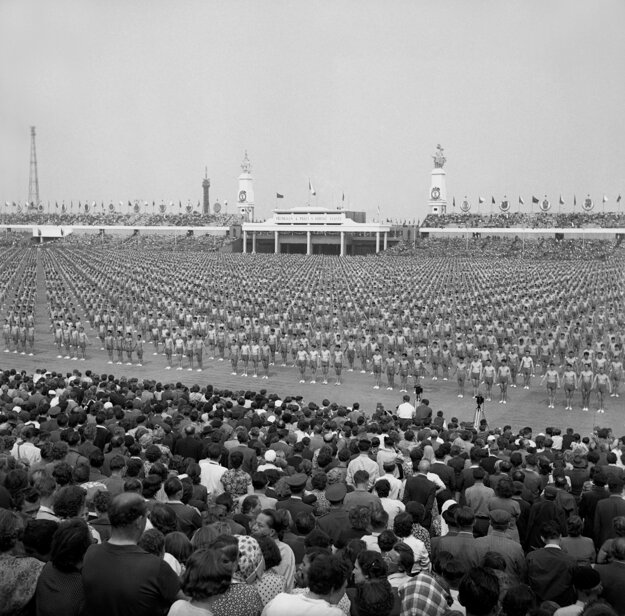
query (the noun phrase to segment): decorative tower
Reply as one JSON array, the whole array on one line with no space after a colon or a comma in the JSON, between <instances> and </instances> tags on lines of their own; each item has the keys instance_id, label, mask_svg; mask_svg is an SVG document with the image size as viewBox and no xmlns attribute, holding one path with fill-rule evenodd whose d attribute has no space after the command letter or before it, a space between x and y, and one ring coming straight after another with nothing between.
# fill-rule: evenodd
<instances>
[{"instance_id":1,"label":"decorative tower","mask_svg":"<svg viewBox=\"0 0 625 616\"><path fill-rule=\"evenodd\" d=\"M27 208L30 209L37 209L40 204L39 194L38 173L36 150L36 145L35 141L36 137L35 126L30 126L31 138L30 166L29 183L28 201Z\"/></svg>"},{"instance_id":2,"label":"decorative tower","mask_svg":"<svg viewBox=\"0 0 625 616\"><path fill-rule=\"evenodd\" d=\"M210 186L210 181L207 175L207 168L205 168L205 177L202 182L203 196L203 214L206 215L210 214L209 190Z\"/></svg>"},{"instance_id":3,"label":"decorative tower","mask_svg":"<svg viewBox=\"0 0 625 616\"><path fill-rule=\"evenodd\" d=\"M438 143L436 154L432 157L434 161L434 168L431 173L431 185L428 205L430 209L430 214L439 216L446 213L447 204L446 181L445 182L446 173L443 169L446 159L443 153L443 148Z\"/></svg>"},{"instance_id":4,"label":"decorative tower","mask_svg":"<svg viewBox=\"0 0 625 616\"><path fill-rule=\"evenodd\" d=\"M251 164L248 158L247 151L245 151L244 159L241 165L242 172L238 178L239 189L238 190L238 202L237 206L238 212L243 222L254 222L254 209L255 205L254 198L254 181L251 172Z\"/></svg>"}]
</instances>

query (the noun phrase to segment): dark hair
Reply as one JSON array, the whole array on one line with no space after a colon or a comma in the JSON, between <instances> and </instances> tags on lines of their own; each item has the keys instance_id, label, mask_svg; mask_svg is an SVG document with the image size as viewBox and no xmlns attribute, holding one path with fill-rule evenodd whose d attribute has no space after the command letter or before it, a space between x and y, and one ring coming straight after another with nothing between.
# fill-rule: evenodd
<instances>
[{"instance_id":1,"label":"dark hair","mask_svg":"<svg viewBox=\"0 0 625 616\"><path fill-rule=\"evenodd\" d=\"M264 535L254 534L253 537L258 542L265 562L265 568L268 570L279 565L282 561L282 557L279 549L275 541L269 537Z\"/></svg>"},{"instance_id":2,"label":"dark hair","mask_svg":"<svg viewBox=\"0 0 625 616\"><path fill-rule=\"evenodd\" d=\"M192 553L188 559L186 568L181 581L181 588L185 594L195 600L201 600L225 593L231 585L232 575L236 565L219 550L209 549L201 549Z\"/></svg>"},{"instance_id":3,"label":"dark hair","mask_svg":"<svg viewBox=\"0 0 625 616\"><path fill-rule=\"evenodd\" d=\"M144 531L137 545L149 553L161 558L165 550L165 537L161 531L155 528Z\"/></svg>"},{"instance_id":4,"label":"dark hair","mask_svg":"<svg viewBox=\"0 0 625 616\"><path fill-rule=\"evenodd\" d=\"M394 520L393 529L396 535L400 538L405 538L410 536L411 534L413 522L411 514L406 512L402 512L397 515Z\"/></svg>"},{"instance_id":5,"label":"dark hair","mask_svg":"<svg viewBox=\"0 0 625 616\"><path fill-rule=\"evenodd\" d=\"M371 579L386 578L388 571L387 565L380 553L372 550L366 550L359 553L356 560L366 578Z\"/></svg>"},{"instance_id":6,"label":"dark hair","mask_svg":"<svg viewBox=\"0 0 625 616\"><path fill-rule=\"evenodd\" d=\"M57 529L52 539L50 560L57 569L65 573L76 571L82 561L87 550L93 541L90 530L87 524L84 520L74 519L61 523Z\"/></svg>"},{"instance_id":7,"label":"dark hair","mask_svg":"<svg viewBox=\"0 0 625 616\"><path fill-rule=\"evenodd\" d=\"M157 502L152 507L150 511L149 518L152 525L166 535L177 530L177 517L173 509L166 504Z\"/></svg>"},{"instance_id":8,"label":"dark hair","mask_svg":"<svg viewBox=\"0 0 625 616\"><path fill-rule=\"evenodd\" d=\"M410 575L415 561L415 557L414 552L410 546L403 542L398 542L393 546L393 550L399 555L399 563L404 572Z\"/></svg>"},{"instance_id":9,"label":"dark hair","mask_svg":"<svg viewBox=\"0 0 625 616\"><path fill-rule=\"evenodd\" d=\"M23 533L22 542L26 555L41 555L50 553L52 543L52 539L59 525L57 521L42 519L29 519Z\"/></svg>"},{"instance_id":10,"label":"dark hair","mask_svg":"<svg viewBox=\"0 0 625 616\"><path fill-rule=\"evenodd\" d=\"M23 523L19 516L14 512L0 508L0 553L11 550L16 544L23 532Z\"/></svg>"},{"instance_id":11,"label":"dark hair","mask_svg":"<svg viewBox=\"0 0 625 616\"><path fill-rule=\"evenodd\" d=\"M394 545L398 542L398 538L392 530L387 529L381 532L378 538L378 545L382 553L391 551Z\"/></svg>"},{"instance_id":12,"label":"dark hair","mask_svg":"<svg viewBox=\"0 0 625 616\"><path fill-rule=\"evenodd\" d=\"M360 530L367 530L370 523L371 513L371 509L366 506L363 505L359 506L355 506L350 509L348 513L349 521L353 529Z\"/></svg>"},{"instance_id":13,"label":"dark hair","mask_svg":"<svg viewBox=\"0 0 625 616\"><path fill-rule=\"evenodd\" d=\"M577 515L571 515L567 521L567 532L570 537L578 537L581 535L583 528L583 522L581 518Z\"/></svg>"},{"instance_id":14,"label":"dark hair","mask_svg":"<svg viewBox=\"0 0 625 616\"><path fill-rule=\"evenodd\" d=\"M302 511L295 515L294 523L296 530L299 535L307 536L315 527L316 523L316 520L312 512L304 512Z\"/></svg>"},{"instance_id":15,"label":"dark hair","mask_svg":"<svg viewBox=\"0 0 625 616\"><path fill-rule=\"evenodd\" d=\"M375 484L375 490L379 498L383 498L388 497L390 493L390 482L386 479L379 479Z\"/></svg>"},{"instance_id":16,"label":"dark hair","mask_svg":"<svg viewBox=\"0 0 625 616\"><path fill-rule=\"evenodd\" d=\"M68 485L59 489L54 496L53 509L55 515L62 519L67 519L77 517L85 505L86 495L86 491L81 487L73 485Z\"/></svg>"},{"instance_id":17,"label":"dark hair","mask_svg":"<svg viewBox=\"0 0 625 616\"><path fill-rule=\"evenodd\" d=\"M504 477L498 481L495 488L495 492L498 497L503 498L511 498L514 494L514 486L512 481L509 477Z\"/></svg>"},{"instance_id":18,"label":"dark hair","mask_svg":"<svg viewBox=\"0 0 625 616\"><path fill-rule=\"evenodd\" d=\"M394 604L394 596L392 587L387 579L373 579L359 585L356 587L355 604L359 616L388 616L392 611Z\"/></svg>"},{"instance_id":19,"label":"dark hair","mask_svg":"<svg viewBox=\"0 0 625 616\"><path fill-rule=\"evenodd\" d=\"M174 531L165 536L165 551L173 556L183 565L185 565L193 550L192 544L186 535L182 532L178 531Z\"/></svg>"},{"instance_id":20,"label":"dark hair","mask_svg":"<svg viewBox=\"0 0 625 616\"><path fill-rule=\"evenodd\" d=\"M343 586L347 576L347 568L340 558L334 555L320 555L311 562L309 570L309 587L311 592L323 596L327 595Z\"/></svg>"},{"instance_id":21,"label":"dark hair","mask_svg":"<svg viewBox=\"0 0 625 616\"><path fill-rule=\"evenodd\" d=\"M230 455L229 461L231 466L235 470L240 468L243 462L244 457L242 452L238 451L233 451Z\"/></svg>"},{"instance_id":22,"label":"dark hair","mask_svg":"<svg viewBox=\"0 0 625 616\"><path fill-rule=\"evenodd\" d=\"M458 597L459 601L466 609L467 613L477 616L485 616L491 613L498 602L500 589L498 578L492 573L486 569L481 567L474 567L467 572L460 582Z\"/></svg>"},{"instance_id":23,"label":"dark hair","mask_svg":"<svg viewBox=\"0 0 625 616\"><path fill-rule=\"evenodd\" d=\"M525 616L528 612L536 607L536 596L530 587L524 584L519 584L509 588L504 595L502 602L502 609L506 616Z\"/></svg>"},{"instance_id":24,"label":"dark hair","mask_svg":"<svg viewBox=\"0 0 625 616\"><path fill-rule=\"evenodd\" d=\"M304 538L304 543L306 547L316 547L329 548L332 544L332 539L326 532L319 528L315 528Z\"/></svg>"}]
</instances>

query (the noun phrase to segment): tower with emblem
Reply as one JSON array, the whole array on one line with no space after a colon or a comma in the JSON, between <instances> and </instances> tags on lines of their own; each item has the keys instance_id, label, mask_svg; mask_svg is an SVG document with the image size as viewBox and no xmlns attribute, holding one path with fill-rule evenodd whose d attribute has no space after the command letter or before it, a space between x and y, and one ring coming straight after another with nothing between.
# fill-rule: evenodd
<instances>
[{"instance_id":1,"label":"tower with emblem","mask_svg":"<svg viewBox=\"0 0 625 616\"><path fill-rule=\"evenodd\" d=\"M242 172L238 178L238 187L237 206L238 212L242 222L254 222L254 209L255 205L254 196L254 180L251 171L251 164L246 150L241 166Z\"/></svg>"},{"instance_id":2,"label":"tower with emblem","mask_svg":"<svg viewBox=\"0 0 625 616\"><path fill-rule=\"evenodd\" d=\"M428 203L429 207L429 214L439 216L445 214L447 209L446 174L443 168L447 159L444 155L444 150L439 143L435 154L432 158L434 162L434 168L431 173L431 184Z\"/></svg>"}]
</instances>

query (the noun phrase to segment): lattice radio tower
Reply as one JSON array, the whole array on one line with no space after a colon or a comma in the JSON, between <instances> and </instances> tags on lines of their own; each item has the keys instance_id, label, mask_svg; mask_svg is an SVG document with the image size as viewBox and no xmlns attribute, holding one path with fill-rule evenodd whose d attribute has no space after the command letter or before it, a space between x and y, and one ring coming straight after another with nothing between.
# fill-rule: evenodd
<instances>
[{"instance_id":1,"label":"lattice radio tower","mask_svg":"<svg viewBox=\"0 0 625 616\"><path fill-rule=\"evenodd\" d=\"M29 181L28 207L38 208L40 202L39 193L38 172L36 150L36 137L35 126L30 126L31 136L30 168Z\"/></svg>"}]
</instances>

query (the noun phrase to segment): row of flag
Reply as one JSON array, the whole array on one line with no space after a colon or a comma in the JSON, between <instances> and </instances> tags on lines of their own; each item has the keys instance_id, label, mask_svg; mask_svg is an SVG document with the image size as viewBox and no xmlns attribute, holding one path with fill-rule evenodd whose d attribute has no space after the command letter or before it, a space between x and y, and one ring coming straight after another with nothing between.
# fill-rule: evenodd
<instances>
[{"instance_id":1,"label":"row of flag","mask_svg":"<svg viewBox=\"0 0 625 616\"><path fill-rule=\"evenodd\" d=\"M546 194L542 199L532 195L531 200L531 205L538 205L541 210L547 212L552 205ZM590 195L580 200L580 205L584 210L589 211L593 209L595 204ZM505 195L499 204L499 208L504 212L509 211L511 207L511 203ZM461 210L466 212L471 209L471 204L465 195L459 206ZM478 196L478 206L482 204L486 203L486 198L482 196ZM558 199L558 205L562 206L566 204L565 199L560 195ZM601 202L604 206L609 200L608 195L603 195ZM523 197L519 195L518 200L519 206L525 204ZM622 196L620 193L615 200L618 205L622 200ZM577 196L573 195L573 207L577 207ZM494 196L491 196L491 204L496 206L497 202ZM454 196L452 202L452 207L456 208L456 199Z\"/></svg>"},{"instance_id":2,"label":"row of flag","mask_svg":"<svg viewBox=\"0 0 625 616\"><path fill-rule=\"evenodd\" d=\"M119 201L117 205L111 201L107 207L104 202L98 203L94 201L82 203L80 200L77 205L78 210L87 212L101 210L106 212L107 208L110 212L123 210L125 207L138 213L143 208L148 209L151 204L147 201L139 201L129 202ZM73 200L67 206L64 201L60 204L55 202L53 208L48 200L46 208L43 203L36 204L33 202L14 202L5 201L5 210L12 208L20 212L24 210L34 210L43 211L47 209L48 213L51 209L63 211L73 211L74 207ZM160 212L175 209L176 205L174 201L170 201L169 204L162 202L158 205ZM200 210L201 204L199 199L195 205L189 200L185 207L186 211ZM154 211L157 207L156 201L152 201L151 206ZM179 211L183 209L182 201L179 201L178 206Z\"/></svg>"}]
</instances>

